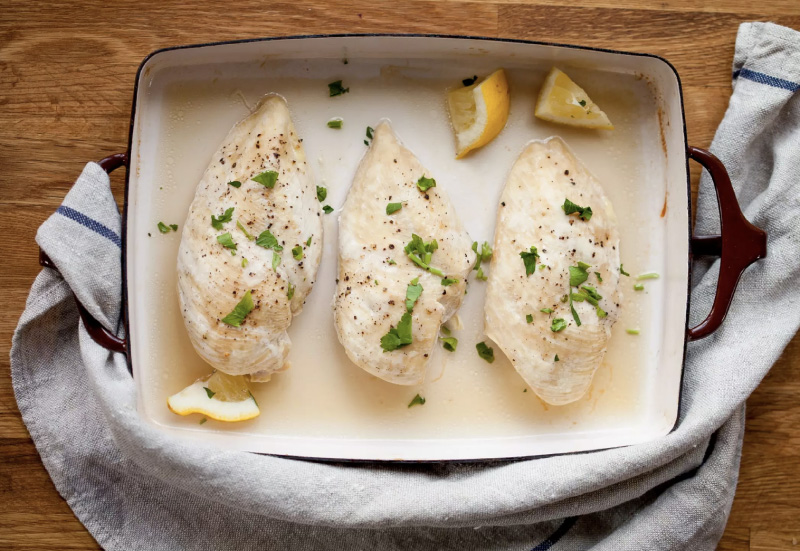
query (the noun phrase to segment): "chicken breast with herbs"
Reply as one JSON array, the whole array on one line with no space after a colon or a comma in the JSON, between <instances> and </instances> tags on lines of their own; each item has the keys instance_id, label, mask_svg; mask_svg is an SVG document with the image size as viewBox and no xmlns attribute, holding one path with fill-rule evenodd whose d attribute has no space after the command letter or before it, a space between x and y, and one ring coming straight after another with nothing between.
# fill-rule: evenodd
<instances>
[{"instance_id":1,"label":"chicken breast with herbs","mask_svg":"<svg viewBox=\"0 0 800 551\"><path fill-rule=\"evenodd\" d=\"M498 211L492 266L488 281L485 309L485 332L503 351L532 390L547 403L561 405L580 399L588 390L595 372L602 362L619 305L619 240L614 212L599 182L580 162L560 138L555 137L543 142L533 142L526 147L513 166L506 183Z\"/></svg>"},{"instance_id":2,"label":"chicken breast with herbs","mask_svg":"<svg viewBox=\"0 0 800 551\"><path fill-rule=\"evenodd\" d=\"M300 312L314 282L322 251L322 223L315 185L285 100L277 95L268 95L261 100L252 114L233 127L212 159L199 184L183 228L178 258L178 287L181 310L190 339L197 353L215 368L232 375L250 374L254 381L268 381L271 374L284 368L291 343L287 333L293 317Z\"/></svg>"},{"instance_id":3,"label":"chicken breast with herbs","mask_svg":"<svg viewBox=\"0 0 800 551\"><path fill-rule=\"evenodd\" d=\"M340 217L338 282L334 304L335 323L339 339L351 360L364 370L389 382L406 385L421 383L437 342L439 329L459 308L465 292L466 279L475 261L470 239L443 189L414 155L399 142L388 122L383 122L375 129L372 144L357 170Z\"/></svg>"}]
</instances>

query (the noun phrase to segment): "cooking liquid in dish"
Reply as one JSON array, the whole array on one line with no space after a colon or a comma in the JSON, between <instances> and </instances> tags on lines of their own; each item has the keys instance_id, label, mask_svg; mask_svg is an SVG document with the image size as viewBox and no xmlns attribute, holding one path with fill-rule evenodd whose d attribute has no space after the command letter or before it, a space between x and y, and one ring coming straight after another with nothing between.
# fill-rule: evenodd
<instances>
[{"instance_id":1,"label":"cooking liquid in dish","mask_svg":"<svg viewBox=\"0 0 800 551\"><path fill-rule=\"evenodd\" d=\"M666 239L661 213L666 182L648 179L648 163L660 162L651 152L661 149L655 99L644 81L625 75L566 68L610 117L616 129L607 133L559 127L533 118L533 106L548 65L534 70L506 68L511 88L511 110L507 127L492 143L457 162L445 101L446 90L467 76L487 74L494 69L478 58L468 75L457 71L447 74L414 64L415 68L352 60L347 66L328 61L265 62L255 71L239 71L248 78L195 79L177 72L162 93L154 182L139 182L151 188L153 218L147 242L148 266L136 270L138 288L151 291L143 299L145 310L153 313L145 339L146 360L161 367L141 374L150 391L143 404L148 417L160 424L200 431L232 431L251 434L338 438L409 439L531 436L606 428L628 430L644 424L644 406L656 390L647 375L657 363L660 320L649 314L665 301L659 280L645 282L644 292L633 292L634 276L645 271L663 272L660 248ZM382 381L351 364L336 337L331 306L337 269L337 216L365 148L365 130L384 117L390 119L396 131L446 189L472 240L492 242L497 203L512 164L528 140L560 135L601 182L617 213L621 243L621 260L632 277L621 277L621 309L606 355L586 396L574 403L559 407L545 405L525 384L496 344L494 364L479 358L474 344L486 340L483 330L485 282L469 278L468 293L456 319L448 323L459 343L455 354L437 346L425 384L403 387ZM197 184L210 158L233 124L245 117L263 94L276 92L285 96L318 184L329 190L325 202L338 210L324 217L324 250L317 280L304 308L289 328L291 368L266 383L252 385L262 414L254 420L229 424L213 421L198 426L200 416L178 417L167 410L166 398L211 370L193 350L180 317L176 290L176 258L180 233L158 234L156 222L183 224ZM350 93L328 98L328 82L342 78ZM305 79L303 68L320 63L310 74L332 74L330 79ZM334 116L343 118L342 129L329 129L325 123ZM406 407L417 392L427 400L423 406ZM628 327L642 330L639 336L625 334Z\"/></svg>"}]
</instances>

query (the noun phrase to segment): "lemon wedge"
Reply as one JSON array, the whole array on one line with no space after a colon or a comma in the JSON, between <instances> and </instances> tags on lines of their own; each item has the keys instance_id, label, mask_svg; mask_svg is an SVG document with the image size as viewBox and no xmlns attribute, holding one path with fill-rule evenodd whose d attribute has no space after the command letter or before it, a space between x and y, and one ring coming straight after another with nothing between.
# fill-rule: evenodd
<instances>
[{"instance_id":1,"label":"lemon wedge","mask_svg":"<svg viewBox=\"0 0 800 551\"><path fill-rule=\"evenodd\" d=\"M573 81L563 72L553 66L540 91L535 110L535 116L546 121L577 127L597 129L610 129L614 128L608 117L589 97L584 90Z\"/></svg>"},{"instance_id":2,"label":"lemon wedge","mask_svg":"<svg viewBox=\"0 0 800 551\"><path fill-rule=\"evenodd\" d=\"M447 98L451 121L455 132L457 151L456 159L461 159L468 153L489 143L502 131L508 119L510 100L508 84L504 70L499 69L483 80L461 88L450 91Z\"/></svg>"},{"instance_id":3,"label":"lemon wedge","mask_svg":"<svg viewBox=\"0 0 800 551\"><path fill-rule=\"evenodd\" d=\"M215 370L213 373L196 381L191 385L167 398L167 404L170 410L179 415L188 415L194 413L200 413L219 421L233 422L247 420L257 417L260 413L259 407L251 393L245 376L232 376Z\"/></svg>"}]
</instances>

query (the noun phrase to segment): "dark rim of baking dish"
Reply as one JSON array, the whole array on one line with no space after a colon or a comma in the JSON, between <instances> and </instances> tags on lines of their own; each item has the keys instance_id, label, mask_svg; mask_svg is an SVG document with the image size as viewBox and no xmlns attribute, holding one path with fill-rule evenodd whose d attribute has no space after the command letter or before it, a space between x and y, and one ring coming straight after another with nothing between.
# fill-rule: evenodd
<instances>
[{"instance_id":1,"label":"dark rim of baking dish","mask_svg":"<svg viewBox=\"0 0 800 551\"><path fill-rule=\"evenodd\" d=\"M681 418L684 374L688 338L685 330L689 320L693 256L691 251L692 225L691 183L690 179L687 132L682 83L676 69L666 58L653 54L621 51L603 48L520 39L460 35L404 33L342 33L329 34L296 35L235 40L168 47L155 50L146 56L137 69L133 91L127 153L130 164L139 84L145 65L158 54L178 50L247 43L287 40L337 38L373 38L377 37L396 38L434 38L514 43L592 51L621 55L652 58L664 63L674 74L677 82L681 108L687 193L687 231L688 249L687 260L688 268L683 346L677 410L675 422L668 433L674 432ZM259 453L263 455L330 463L383 463L406 464L437 463L482 463L518 461L555 456L593 453L613 448L600 448L591 450L541 455L520 456L500 458L486 458L443 460L356 459L322 458L284 454ZM127 223L130 170L126 170L122 220L122 295L125 336L127 343L126 364L133 378L131 335L129 319L127 265Z\"/></svg>"}]
</instances>

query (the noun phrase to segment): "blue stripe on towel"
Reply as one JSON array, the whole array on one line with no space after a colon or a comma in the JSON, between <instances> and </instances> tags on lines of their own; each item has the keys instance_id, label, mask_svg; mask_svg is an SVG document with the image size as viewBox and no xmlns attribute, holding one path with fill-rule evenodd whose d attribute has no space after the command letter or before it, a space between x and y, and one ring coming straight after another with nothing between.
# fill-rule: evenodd
<instances>
[{"instance_id":1,"label":"blue stripe on towel","mask_svg":"<svg viewBox=\"0 0 800 551\"><path fill-rule=\"evenodd\" d=\"M58 208L56 212L80 224L115 243L121 249L121 238L112 230L99 222L89 217L84 214L69 207L63 205Z\"/></svg>"},{"instance_id":2,"label":"blue stripe on towel","mask_svg":"<svg viewBox=\"0 0 800 551\"><path fill-rule=\"evenodd\" d=\"M754 71L744 68L733 73L733 78L735 79L740 77L748 80L793 92L800 90L800 84L790 81L771 76L766 74Z\"/></svg>"},{"instance_id":3,"label":"blue stripe on towel","mask_svg":"<svg viewBox=\"0 0 800 551\"><path fill-rule=\"evenodd\" d=\"M567 517L562 523L554 532L539 544L530 551L548 551L570 530L577 521L577 517Z\"/></svg>"}]
</instances>

